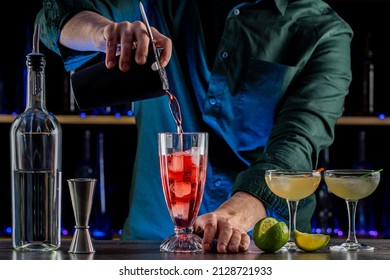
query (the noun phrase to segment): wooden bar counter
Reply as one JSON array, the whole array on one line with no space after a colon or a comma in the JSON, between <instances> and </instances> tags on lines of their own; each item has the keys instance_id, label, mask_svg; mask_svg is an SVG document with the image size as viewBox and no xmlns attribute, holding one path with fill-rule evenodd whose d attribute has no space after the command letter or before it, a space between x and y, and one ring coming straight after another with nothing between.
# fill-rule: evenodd
<instances>
[{"instance_id":1,"label":"wooden bar counter","mask_svg":"<svg viewBox=\"0 0 390 280\"><path fill-rule=\"evenodd\" d=\"M317 252L305 252L283 253L279 252L275 253L265 253L261 251L252 243L249 250L245 253L231 254L218 254L214 252L209 252L202 254L177 254L163 253L159 251L160 241L132 241L110 240L93 240L94 247L96 252L92 254L74 254L68 253L71 241L67 239L62 241L61 247L57 250L53 252L21 252L13 250L10 239L0 239L0 260L390 260L390 239L361 239L360 242L375 247L375 250L371 252L330 252L329 246L343 242L345 239L337 239L333 238L325 248Z\"/></svg>"}]
</instances>

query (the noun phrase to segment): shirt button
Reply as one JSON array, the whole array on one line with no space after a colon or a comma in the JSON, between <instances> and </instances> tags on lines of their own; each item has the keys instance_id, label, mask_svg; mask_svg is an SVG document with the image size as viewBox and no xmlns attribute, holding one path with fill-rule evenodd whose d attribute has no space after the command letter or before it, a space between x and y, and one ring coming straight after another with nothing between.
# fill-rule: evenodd
<instances>
[{"instance_id":1,"label":"shirt button","mask_svg":"<svg viewBox=\"0 0 390 280\"><path fill-rule=\"evenodd\" d=\"M214 181L214 185L217 187L221 186L222 183L220 179L218 179Z\"/></svg>"},{"instance_id":2,"label":"shirt button","mask_svg":"<svg viewBox=\"0 0 390 280\"><path fill-rule=\"evenodd\" d=\"M217 99L215 97L211 97L209 100L209 102L211 105L215 105L217 103Z\"/></svg>"},{"instance_id":3,"label":"shirt button","mask_svg":"<svg viewBox=\"0 0 390 280\"><path fill-rule=\"evenodd\" d=\"M238 9L234 9L233 13L236 17L237 16L240 14L240 10Z\"/></svg>"},{"instance_id":4,"label":"shirt button","mask_svg":"<svg viewBox=\"0 0 390 280\"><path fill-rule=\"evenodd\" d=\"M228 52L225 51L221 53L221 57L224 59L225 59L229 56Z\"/></svg>"}]
</instances>

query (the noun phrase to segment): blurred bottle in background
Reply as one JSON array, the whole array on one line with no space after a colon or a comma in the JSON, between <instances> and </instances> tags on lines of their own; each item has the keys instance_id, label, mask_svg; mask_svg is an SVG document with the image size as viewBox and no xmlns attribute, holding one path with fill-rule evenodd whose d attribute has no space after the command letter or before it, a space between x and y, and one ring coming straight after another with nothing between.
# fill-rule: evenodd
<instances>
[{"instance_id":1,"label":"blurred bottle in background","mask_svg":"<svg viewBox=\"0 0 390 280\"><path fill-rule=\"evenodd\" d=\"M356 219L355 223L356 230L356 234L362 236L372 235L375 236L377 235L377 231L375 227L375 204L373 200L373 195L360 200L359 200L356 211ZM358 139L357 156L356 161L352 164L352 168L357 169L365 169L369 170L373 169L373 166L367 158L366 153L367 142L366 139L366 130L362 129L358 131Z\"/></svg>"},{"instance_id":2,"label":"blurred bottle in background","mask_svg":"<svg viewBox=\"0 0 390 280\"><path fill-rule=\"evenodd\" d=\"M364 55L363 66L362 87L362 107L361 107L363 115L375 115L379 112L376 112L375 99L375 89L374 85L375 77L374 54L372 43L372 33L368 30L365 38Z\"/></svg>"},{"instance_id":3,"label":"blurred bottle in background","mask_svg":"<svg viewBox=\"0 0 390 280\"><path fill-rule=\"evenodd\" d=\"M96 239L111 239L113 234L110 209L111 205L111 198L110 194L111 192L106 182L105 173L104 137L104 133L92 131L91 129L86 129L83 131L82 144L82 160L78 163L74 176L82 178L95 178L98 180L94 190L93 200L90 218L90 234Z\"/></svg>"},{"instance_id":4,"label":"blurred bottle in background","mask_svg":"<svg viewBox=\"0 0 390 280\"><path fill-rule=\"evenodd\" d=\"M77 164L75 172L75 177L82 178L97 178L98 172L97 173L96 159L94 160L91 152L92 150L92 145L93 145L91 137L91 130L86 128L83 132L82 141L82 156L81 161Z\"/></svg>"},{"instance_id":5,"label":"blurred bottle in background","mask_svg":"<svg viewBox=\"0 0 390 280\"><path fill-rule=\"evenodd\" d=\"M312 224L312 228L313 232L318 233L330 234L334 234L335 224L335 218L338 218L333 215L332 197L331 199L326 183L322 177L320 185L316 191L317 205L315 213L313 216ZM330 155L329 152L329 148L325 148L327 149L322 150L320 154L318 167L326 169L329 167L329 160Z\"/></svg>"}]
</instances>

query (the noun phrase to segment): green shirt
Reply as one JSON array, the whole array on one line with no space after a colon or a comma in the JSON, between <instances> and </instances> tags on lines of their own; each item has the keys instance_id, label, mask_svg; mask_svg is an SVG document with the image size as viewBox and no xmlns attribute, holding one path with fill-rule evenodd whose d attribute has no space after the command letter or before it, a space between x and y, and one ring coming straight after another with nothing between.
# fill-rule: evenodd
<instances>
[{"instance_id":1,"label":"green shirt","mask_svg":"<svg viewBox=\"0 0 390 280\"><path fill-rule=\"evenodd\" d=\"M350 56L350 44L353 34L351 28L325 2L318 0L289 0L235 1L226 18L220 18L224 27L215 37L221 40L212 46L206 40L217 28L205 26L205 17L219 14L218 5L211 5L206 15L199 1L161 1L143 0L151 25L172 39L174 48L172 59L166 68L172 92L177 96L182 110L184 131L208 131L210 135L208 171L204 197L200 213L212 211L237 191L248 192L259 198L265 205L268 215L288 221L288 211L286 202L272 193L265 183L264 172L268 169L303 169L310 170L316 168L319 152L333 143L335 122L342 115L344 99L351 81ZM136 102L135 114L138 130L138 143L131 191L129 216L125 224L122 239L163 239L173 232L173 226L165 204L159 174L157 147L157 132L177 130L170 114L167 98L162 97ZM138 1L79 1L49 1L44 1L44 7L36 21L41 24L41 39L51 49L62 56L66 70L76 69L98 54L94 52L77 52L58 46L59 33L64 22L77 12L83 9L95 11L116 21L141 19L138 9ZM310 222L315 206L315 196L300 200L297 218L297 229L304 231L310 230Z\"/></svg>"}]
</instances>

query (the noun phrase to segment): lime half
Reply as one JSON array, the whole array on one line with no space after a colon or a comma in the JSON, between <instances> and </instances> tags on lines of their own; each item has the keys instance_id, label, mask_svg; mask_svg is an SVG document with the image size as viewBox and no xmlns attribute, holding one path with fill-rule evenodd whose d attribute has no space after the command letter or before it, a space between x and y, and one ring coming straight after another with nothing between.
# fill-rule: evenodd
<instances>
[{"instance_id":1,"label":"lime half","mask_svg":"<svg viewBox=\"0 0 390 280\"><path fill-rule=\"evenodd\" d=\"M288 233L288 229L287 225L283 222L279 222L274 218L270 217L266 217L258 221L255 226L252 232L252 237L255 244L259 249L265 252L273 252L277 251L285 245L288 240L289 235Z\"/></svg>"}]
</instances>

